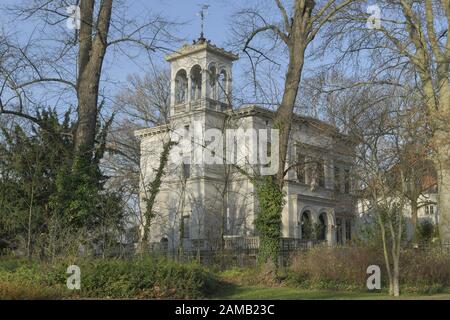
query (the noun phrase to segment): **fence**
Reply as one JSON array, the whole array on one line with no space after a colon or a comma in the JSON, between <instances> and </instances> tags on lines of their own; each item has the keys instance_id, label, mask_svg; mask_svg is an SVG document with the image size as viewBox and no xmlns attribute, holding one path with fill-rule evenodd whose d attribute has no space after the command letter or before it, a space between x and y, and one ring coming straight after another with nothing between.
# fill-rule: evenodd
<instances>
[{"instance_id":1,"label":"fence","mask_svg":"<svg viewBox=\"0 0 450 320\"><path fill-rule=\"evenodd\" d=\"M196 261L206 265L213 265L225 268L234 267L251 267L256 266L260 243L259 237L226 237L223 239L185 239L182 246L175 248L168 248L167 243L151 243L151 251L153 254L162 255L175 260L183 262ZM309 250L316 247L324 247L328 246L327 241L315 240L305 240L294 238L282 238L280 241L280 247L279 264L283 266L288 265L293 254L300 251Z\"/></svg>"},{"instance_id":2,"label":"fence","mask_svg":"<svg viewBox=\"0 0 450 320\"><path fill-rule=\"evenodd\" d=\"M426 242L414 243L410 242L408 243L403 243L402 247L406 249L410 249L428 252L435 251L437 251L450 254L450 243L440 243Z\"/></svg>"},{"instance_id":3,"label":"fence","mask_svg":"<svg viewBox=\"0 0 450 320\"><path fill-rule=\"evenodd\" d=\"M214 265L222 268L239 267L256 267L260 244L259 237L226 237L223 239L185 239L182 247L174 248L168 248L167 243L153 243L151 246L151 253L158 255L162 255L175 260L182 262L196 261L206 265ZM299 252L310 250L314 248L323 248L332 246L327 241L315 240L306 240L295 238L281 238L280 243L279 265L284 266L288 266L293 255ZM415 244L405 242L401 245L403 249L424 251L426 252L437 251L450 254L450 243L436 243L426 242Z\"/></svg>"}]
</instances>

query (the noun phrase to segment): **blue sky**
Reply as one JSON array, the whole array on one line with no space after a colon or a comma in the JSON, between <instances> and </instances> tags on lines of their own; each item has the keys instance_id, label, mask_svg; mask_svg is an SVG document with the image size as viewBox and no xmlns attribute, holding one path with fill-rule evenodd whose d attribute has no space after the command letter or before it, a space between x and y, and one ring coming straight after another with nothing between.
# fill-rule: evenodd
<instances>
[{"instance_id":1,"label":"blue sky","mask_svg":"<svg viewBox=\"0 0 450 320\"><path fill-rule=\"evenodd\" d=\"M176 36L190 43L200 35L200 19L198 15L201 3L210 5L205 22L205 36L217 45L226 48L226 44L231 38L232 16L241 8L251 6L256 4L260 6L273 6L273 10L269 9L269 13L273 13L275 19L279 19L278 12L272 0L265 1L255 0L122 0L128 8L126 12L116 11L119 15L123 14L130 18L144 19L150 14L160 14L168 20L183 23L173 31ZM102 84L103 91L109 97L114 97L127 83L127 77L132 74L143 74L150 69L149 62L159 66L170 67L164 59L165 53L160 52L152 55L150 61L146 55L138 55L131 59L119 51L114 52L110 50L107 54L103 70L103 79L108 79ZM19 39L26 40L32 35L36 27L36 21L20 21L11 16L4 15L4 11L0 11L0 19L5 30L14 33ZM39 88L35 90L36 94L46 94L39 100L49 106L53 106L57 103L66 107L68 105L76 106L74 94L61 98L55 90L54 94L47 86L44 90ZM244 58L234 64L233 76L234 87L238 89L244 87L243 83L250 77L243 67L247 64ZM282 66L280 70L271 71L277 82L282 84L284 65L281 55L277 57ZM320 61L309 61L305 66L303 79L310 70L314 70L316 65ZM1 0L0 7L20 3L16 0ZM242 95L243 101L250 103L259 103L259 97L249 101ZM75 71L77 61L71 61L69 68ZM243 52L236 52L243 58ZM30 0L20 1L27 4ZM314 50L314 45L308 50ZM266 81L263 75L262 82ZM52 37L51 31L48 37ZM284 1L289 4L290 0ZM172 44L171 48L177 47Z\"/></svg>"},{"instance_id":2,"label":"blue sky","mask_svg":"<svg viewBox=\"0 0 450 320\"><path fill-rule=\"evenodd\" d=\"M210 4L205 23L205 36L217 45L224 46L230 35L229 31L231 17L238 7L247 4L237 0L122 0L128 8L126 14L128 18L145 19L148 15L159 14L168 20L183 23L172 31L176 36L190 43L194 39L198 38L200 33L200 18L198 14L201 4ZM104 76L111 83L105 84L105 91L112 95L127 83L127 77L131 74L144 74L150 61L147 57L137 57L130 59L119 52L113 53L109 52L103 68ZM39 38L40 36L36 29L37 22L28 20L24 21L6 13L2 10L0 14L2 29L8 34L12 34L24 44L31 37ZM165 53L158 52L151 57L152 64L169 67L168 63L164 59ZM19 4L27 4L29 0L20 1L14 0L1 0L0 7L1 9ZM43 101L54 101L47 95ZM234 68L237 77L239 68Z\"/></svg>"}]
</instances>

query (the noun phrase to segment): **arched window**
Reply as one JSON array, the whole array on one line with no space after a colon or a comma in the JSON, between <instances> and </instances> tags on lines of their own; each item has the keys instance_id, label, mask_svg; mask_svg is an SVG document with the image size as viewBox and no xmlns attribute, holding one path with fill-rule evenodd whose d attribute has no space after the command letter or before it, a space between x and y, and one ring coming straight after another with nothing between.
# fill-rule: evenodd
<instances>
[{"instance_id":1,"label":"arched window","mask_svg":"<svg viewBox=\"0 0 450 320\"><path fill-rule=\"evenodd\" d=\"M216 99L217 97L217 74L216 67L213 65L212 64L209 68L209 92L208 97L212 99Z\"/></svg>"},{"instance_id":2,"label":"arched window","mask_svg":"<svg viewBox=\"0 0 450 320\"><path fill-rule=\"evenodd\" d=\"M167 237L163 237L160 241L162 251L163 250L164 251L168 250L169 241L168 241Z\"/></svg>"},{"instance_id":3,"label":"arched window","mask_svg":"<svg viewBox=\"0 0 450 320\"><path fill-rule=\"evenodd\" d=\"M300 221L301 229L301 239L305 240L309 240L312 239L312 231L311 212L308 210L307 210L302 213Z\"/></svg>"},{"instance_id":4,"label":"arched window","mask_svg":"<svg viewBox=\"0 0 450 320\"><path fill-rule=\"evenodd\" d=\"M202 82L202 71L200 66L199 65L195 65L191 70L191 100L193 101L197 100L201 98Z\"/></svg>"},{"instance_id":5,"label":"arched window","mask_svg":"<svg viewBox=\"0 0 450 320\"><path fill-rule=\"evenodd\" d=\"M187 75L186 71L182 69L177 72L175 79L175 103L177 104L181 104L186 102L187 91L188 87Z\"/></svg>"},{"instance_id":6,"label":"arched window","mask_svg":"<svg viewBox=\"0 0 450 320\"><path fill-rule=\"evenodd\" d=\"M326 213L321 213L319 216L319 222L317 228L317 240L326 240L327 221Z\"/></svg>"},{"instance_id":7,"label":"arched window","mask_svg":"<svg viewBox=\"0 0 450 320\"><path fill-rule=\"evenodd\" d=\"M227 99L228 87L227 89L228 83L228 79L227 72L224 70L222 70L219 75L219 79L218 83L219 85L218 92L219 90L218 96L218 100L221 102L226 103L228 98Z\"/></svg>"}]
</instances>

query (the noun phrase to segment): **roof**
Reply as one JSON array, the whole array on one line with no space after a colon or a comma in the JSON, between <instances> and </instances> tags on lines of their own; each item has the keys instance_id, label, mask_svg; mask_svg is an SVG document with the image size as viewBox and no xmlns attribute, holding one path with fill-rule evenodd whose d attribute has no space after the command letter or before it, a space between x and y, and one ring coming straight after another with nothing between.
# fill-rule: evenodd
<instances>
[{"instance_id":1,"label":"roof","mask_svg":"<svg viewBox=\"0 0 450 320\"><path fill-rule=\"evenodd\" d=\"M138 138L142 138L146 136L150 136L155 135L166 132L170 129L169 128L167 124L166 125L162 125L155 127L141 129L134 132L134 136Z\"/></svg>"},{"instance_id":2,"label":"roof","mask_svg":"<svg viewBox=\"0 0 450 320\"><path fill-rule=\"evenodd\" d=\"M255 105L250 105L234 109L229 109L226 111L229 115L234 116L240 117L251 116L264 116L271 119L275 116L275 111L262 107ZM311 117L301 116L297 114L294 114L293 120L298 123L305 123L310 125L317 129L324 131L327 131L333 135L338 138L345 139L349 137L344 134L339 132L337 128L325 122L315 118ZM147 128L135 131L135 136L139 138L154 135L165 132L169 131L169 127L166 123L166 125L156 126L158 127Z\"/></svg>"},{"instance_id":3,"label":"roof","mask_svg":"<svg viewBox=\"0 0 450 320\"><path fill-rule=\"evenodd\" d=\"M294 113L293 121L299 123L307 123L320 130L327 131L336 136L342 138L348 138L346 134L341 133L337 128L332 125L318 119L312 117L304 116L299 115ZM273 118L275 116L276 112L270 109L269 109L255 105L249 105L241 108L233 109L228 110L228 112L236 116L251 116L260 115L265 116L269 118Z\"/></svg>"},{"instance_id":4,"label":"roof","mask_svg":"<svg viewBox=\"0 0 450 320\"><path fill-rule=\"evenodd\" d=\"M173 53L165 57L166 61L172 61L186 56L195 53L205 50L233 61L239 59L239 56L233 53L222 48L217 47L208 40L204 38L199 38L198 40L194 41L192 45L185 44L179 49Z\"/></svg>"}]
</instances>

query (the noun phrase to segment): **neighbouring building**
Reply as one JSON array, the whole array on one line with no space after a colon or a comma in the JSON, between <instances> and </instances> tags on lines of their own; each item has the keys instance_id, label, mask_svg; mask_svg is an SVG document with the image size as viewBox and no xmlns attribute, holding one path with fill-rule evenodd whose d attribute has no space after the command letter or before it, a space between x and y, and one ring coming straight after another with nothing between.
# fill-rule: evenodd
<instances>
[{"instance_id":1,"label":"neighbouring building","mask_svg":"<svg viewBox=\"0 0 450 320\"><path fill-rule=\"evenodd\" d=\"M231 105L232 85L232 63L239 58L235 54L217 47L202 37L190 45L185 45L165 59L171 64L171 107L169 121L166 125L139 130L134 134L141 140L141 210L145 210L148 186L154 177L159 164L164 144L176 134L182 134L188 138L188 144L175 145L170 154L177 161L169 161L160 191L156 198L153 217L150 223L150 241L157 245L163 244L171 249L176 249L181 243L185 248L194 245L201 247L210 246L223 236L227 238L257 238L254 222L258 212L258 204L255 197L255 188L250 179L233 165L218 163L204 163L195 160L196 152L192 150L200 146L211 157L219 159L225 154L232 154L237 165L251 174L271 165L249 163L247 156L239 157L241 151L249 146L246 139L241 140L235 136L230 140L227 129L264 129L269 132L266 147L267 157L271 156L273 111L254 105L240 106L236 109ZM353 159L353 148L345 136L333 127L316 119L295 115L293 123L286 168L286 203L282 216L282 236L295 241L326 241L331 244L342 243L351 240L354 227L355 202L351 174ZM223 153L209 150L204 144L206 131L225 133L222 141ZM200 132L203 140L199 141L192 137L193 131Z\"/></svg>"},{"instance_id":2,"label":"neighbouring building","mask_svg":"<svg viewBox=\"0 0 450 320\"><path fill-rule=\"evenodd\" d=\"M421 162L423 167L417 169L419 173L416 179L417 183L416 187L418 194L415 204L417 212L417 225L427 222L436 227L439 225L438 192L437 175L432 162L427 160ZM359 198L357 204L357 218L355 222L355 228L357 229L364 228L364 225L369 225L374 219L374 213L369 201L363 198ZM406 240L410 240L413 238L414 230L412 219L413 206L410 200L406 200L402 214L405 219L405 234ZM393 176L399 178L399 174L394 167L390 173ZM391 201L398 201L399 197L392 197Z\"/></svg>"}]
</instances>

